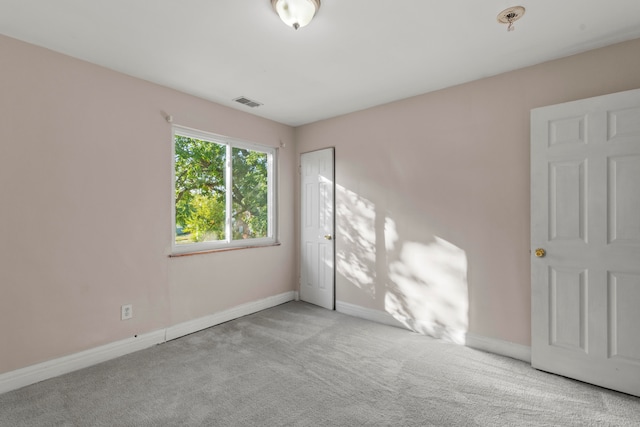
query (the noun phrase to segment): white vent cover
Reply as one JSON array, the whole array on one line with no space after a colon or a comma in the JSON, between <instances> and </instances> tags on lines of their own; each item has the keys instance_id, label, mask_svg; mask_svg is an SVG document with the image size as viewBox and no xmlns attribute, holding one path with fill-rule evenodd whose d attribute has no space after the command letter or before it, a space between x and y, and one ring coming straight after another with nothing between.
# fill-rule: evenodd
<instances>
[{"instance_id":1,"label":"white vent cover","mask_svg":"<svg viewBox=\"0 0 640 427\"><path fill-rule=\"evenodd\" d=\"M242 96L235 99L233 100L235 101L242 104L252 108L258 107L264 104L261 103L256 101L254 101L243 96Z\"/></svg>"}]
</instances>

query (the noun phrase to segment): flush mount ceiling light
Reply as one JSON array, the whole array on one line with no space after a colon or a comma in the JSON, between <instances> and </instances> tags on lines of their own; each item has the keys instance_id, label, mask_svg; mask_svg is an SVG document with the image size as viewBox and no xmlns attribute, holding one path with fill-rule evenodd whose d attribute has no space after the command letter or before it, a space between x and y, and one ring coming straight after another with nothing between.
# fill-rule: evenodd
<instances>
[{"instance_id":1,"label":"flush mount ceiling light","mask_svg":"<svg viewBox=\"0 0 640 427\"><path fill-rule=\"evenodd\" d=\"M296 30L307 25L313 18L320 6L320 0L271 0L272 6L283 22Z\"/></svg>"},{"instance_id":2,"label":"flush mount ceiling light","mask_svg":"<svg viewBox=\"0 0 640 427\"><path fill-rule=\"evenodd\" d=\"M507 31L512 31L516 28L512 24L523 16L525 12L525 8L521 6L514 6L516 7L511 7L504 10L498 14L497 19L499 23L508 24Z\"/></svg>"}]
</instances>

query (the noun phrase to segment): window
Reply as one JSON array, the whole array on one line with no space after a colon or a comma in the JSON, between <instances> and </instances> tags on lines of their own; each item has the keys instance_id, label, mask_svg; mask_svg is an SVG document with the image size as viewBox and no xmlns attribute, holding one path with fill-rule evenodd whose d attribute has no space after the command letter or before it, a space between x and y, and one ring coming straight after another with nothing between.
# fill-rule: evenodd
<instances>
[{"instance_id":1,"label":"window","mask_svg":"<svg viewBox=\"0 0 640 427\"><path fill-rule=\"evenodd\" d=\"M180 253L201 251L222 248L275 244L275 149L186 128L174 126L173 131L174 154L173 253Z\"/></svg>"}]
</instances>

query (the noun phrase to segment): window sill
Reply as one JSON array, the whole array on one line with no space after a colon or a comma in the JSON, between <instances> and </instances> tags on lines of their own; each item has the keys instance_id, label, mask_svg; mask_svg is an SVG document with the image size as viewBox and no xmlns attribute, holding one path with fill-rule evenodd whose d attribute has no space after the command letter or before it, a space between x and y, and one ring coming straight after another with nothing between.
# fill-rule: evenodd
<instances>
[{"instance_id":1,"label":"window sill","mask_svg":"<svg viewBox=\"0 0 640 427\"><path fill-rule=\"evenodd\" d=\"M230 247L215 249L210 249L199 251L170 254L168 258L174 258L190 256L208 254L221 252L225 252L241 250L248 249L262 248L278 246L282 244L279 242L275 242L262 245L243 246L235 247Z\"/></svg>"}]
</instances>

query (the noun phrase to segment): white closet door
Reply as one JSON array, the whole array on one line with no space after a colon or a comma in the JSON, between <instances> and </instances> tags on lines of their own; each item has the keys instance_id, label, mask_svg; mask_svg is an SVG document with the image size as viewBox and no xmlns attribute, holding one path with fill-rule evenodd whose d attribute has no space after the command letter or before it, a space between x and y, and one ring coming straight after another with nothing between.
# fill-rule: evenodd
<instances>
[{"instance_id":1,"label":"white closet door","mask_svg":"<svg viewBox=\"0 0 640 427\"><path fill-rule=\"evenodd\" d=\"M334 254L334 150L332 148L303 154L301 158L301 254L301 273L300 298L304 301L329 309L334 310L334 289L335 285Z\"/></svg>"}]
</instances>

